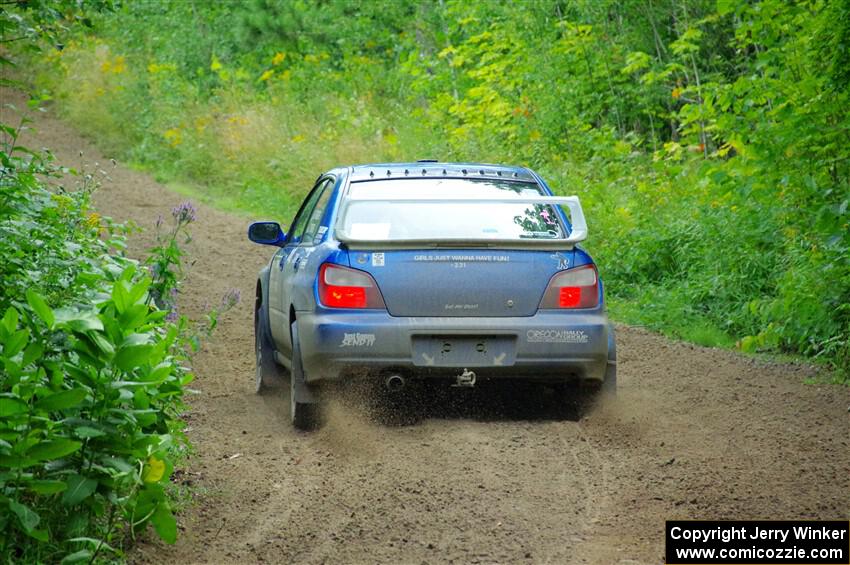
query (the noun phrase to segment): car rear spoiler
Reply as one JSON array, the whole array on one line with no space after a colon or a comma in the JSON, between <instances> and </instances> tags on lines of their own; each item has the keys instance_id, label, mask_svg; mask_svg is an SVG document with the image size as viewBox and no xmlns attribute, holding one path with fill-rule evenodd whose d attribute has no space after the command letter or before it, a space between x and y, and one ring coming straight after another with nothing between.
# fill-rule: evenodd
<instances>
[{"instance_id":1,"label":"car rear spoiler","mask_svg":"<svg viewBox=\"0 0 850 565\"><path fill-rule=\"evenodd\" d=\"M353 196L349 195L343 202L338 224L342 224L348 210L348 204L352 202L368 201L418 203L433 203L437 202L458 203L517 203L565 206L569 209L571 228L570 235L566 239L548 240L531 239L527 240L469 239L444 239L430 238L426 240L378 240L353 238L338 227L335 230L335 238L340 242L357 245L390 245L394 246L452 244L471 244L498 247L556 247L571 246L586 239L588 234L588 228L578 196L521 196L500 198L484 197L408 197L402 196L387 198L376 195L363 195Z\"/></svg>"}]
</instances>

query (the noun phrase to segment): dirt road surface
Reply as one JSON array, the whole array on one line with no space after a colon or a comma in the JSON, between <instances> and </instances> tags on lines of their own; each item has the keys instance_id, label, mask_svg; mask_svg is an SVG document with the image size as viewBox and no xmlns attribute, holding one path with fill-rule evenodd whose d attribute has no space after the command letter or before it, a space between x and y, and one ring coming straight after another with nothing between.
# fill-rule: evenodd
<instances>
[{"instance_id":1,"label":"dirt road surface","mask_svg":"<svg viewBox=\"0 0 850 565\"><path fill-rule=\"evenodd\" d=\"M677 343L639 329L619 327L620 399L581 417L564 417L545 393L530 391L518 397L476 391L471 395L433 399L425 405L425 417L414 425L392 426L376 421L354 403L331 402L327 427L308 435L291 430L285 393L263 398L253 394L252 296L256 273L272 251L245 240L246 219L200 205L190 252L194 263L181 300L186 311L198 313L204 303L216 304L229 288L239 288L246 299L230 313L197 359L195 389L187 419L196 453L180 479L193 487L195 501L179 515L180 535L175 547L147 540L130 554L138 563L662 563L664 519L847 519L850 512L850 388L802 383L812 368L755 360L730 352ZM109 157L50 114L36 114L27 145L52 148L61 164L109 173L95 200L102 214L151 228L156 218L183 200L144 174L111 163ZM136 237L134 249L142 249L150 233Z\"/></svg>"}]
</instances>

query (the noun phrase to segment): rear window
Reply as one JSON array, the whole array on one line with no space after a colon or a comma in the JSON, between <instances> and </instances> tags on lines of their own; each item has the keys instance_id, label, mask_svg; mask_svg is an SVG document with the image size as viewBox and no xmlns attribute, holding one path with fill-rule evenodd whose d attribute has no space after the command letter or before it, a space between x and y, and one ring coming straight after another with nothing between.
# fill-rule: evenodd
<instances>
[{"instance_id":1,"label":"rear window","mask_svg":"<svg viewBox=\"0 0 850 565\"><path fill-rule=\"evenodd\" d=\"M505 199L542 196L543 192L538 186L526 183L488 179L435 178L431 179L398 179L353 183L349 190L349 199L339 226L349 239L375 241L435 240L488 240L560 239L565 237L565 231L559 216L551 205L519 202L456 202L453 198ZM445 201L392 201L393 198L445 199ZM380 200L356 200L364 197L376 198Z\"/></svg>"}]
</instances>

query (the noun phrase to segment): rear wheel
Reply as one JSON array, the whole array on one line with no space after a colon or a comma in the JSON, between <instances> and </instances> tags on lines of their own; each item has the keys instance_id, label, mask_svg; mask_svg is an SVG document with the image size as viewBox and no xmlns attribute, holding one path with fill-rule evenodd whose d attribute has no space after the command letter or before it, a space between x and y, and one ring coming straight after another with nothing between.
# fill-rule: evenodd
<instances>
[{"instance_id":1,"label":"rear wheel","mask_svg":"<svg viewBox=\"0 0 850 565\"><path fill-rule=\"evenodd\" d=\"M314 430L320 425L320 405L317 391L306 382L302 361L300 344L296 320L291 325L292 351L292 368L290 374L290 410L291 422L296 429L303 430Z\"/></svg>"},{"instance_id":2,"label":"rear wheel","mask_svg":"<svg viewBox=\"0 0 850 565\"><path fill-rule=\"evenodd\" d=\"M261 395L276 387L279 384L281 376L281 369L274 360L274 351L266 331L268 326L262 304L255 310L255 349L256 359L255 392Z\"/></svg>"},{"instance_id":3,"label":"rear wheel","mask_svg":"<svg viewBox=\"0 0 850 565\"><path fill-rule=\"evenodd\" d=\"M617 368L616 359L613 361L609 361L607 366L604 380L601 386L601 394L605 397L614 398L617 394Z\"/></svg>"},{"instance_id":4,"label":"rear wheel","mask_svg":"<svg viewBox=\"0 0 850 565\"><path fill-rule=\"evenodd\" d=\"M617 357L615 333L613 325L609 325L608 352L608 360L604 380L601 387L601 391L604 396L610 398L616 397L617 393Z\"/></svg>"}]
</instances>

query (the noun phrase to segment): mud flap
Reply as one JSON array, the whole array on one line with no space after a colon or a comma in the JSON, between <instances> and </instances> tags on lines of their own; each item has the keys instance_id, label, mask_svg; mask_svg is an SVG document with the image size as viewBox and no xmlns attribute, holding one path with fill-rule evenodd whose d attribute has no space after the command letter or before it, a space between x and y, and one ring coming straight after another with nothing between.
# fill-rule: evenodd
<instances>
[{"instance_id":1,"label":"mud flap","mask_svg":"<svg viewBox=\"0 0 850 565\"><path fill-rule=\"evenodd\" d=\"M274 350L267 332L268 323L266 313L261 305L255 311L255 324L254 328L255 338L256 371L255 378L255 392L262 395L275 388L279 387L281 378L287 374L285 370L277 364L274 358Z\"/></svg>"},{"instance_id":2,"label":"mud flap","mask_svg":"<svg viewBox=\"0 0 850 565\"><path fill-rule=\"evenodd\" d=\"M320 401L318 393L314 387L310 387L306 382L302 361L296 320L291 325L291 334L293 347L292 366L290 373L290 415L293 426L301 430L311 430L320 426Z\"/></svg>"},{"instance_id":3,"label":"mud flap","mask_svg":"<svg viewBox=\"0 0 850 565\"><path fill-rule=\"evenodd\" d=\"M292 372L292 383L291 392L293 395L294 401L301 404L318 404L319 402L318 394L313 387L312 387L305 382L303 371Z\"/></svg>"}]
</instances>

